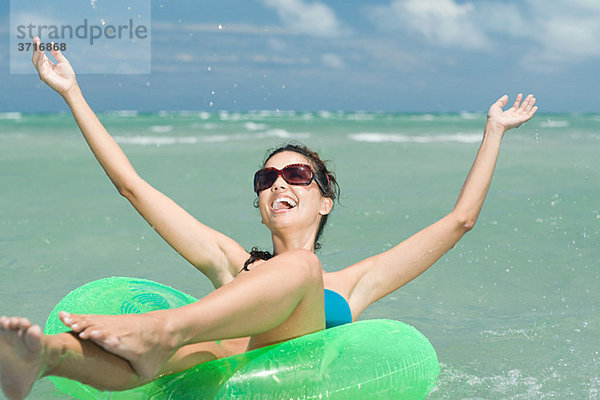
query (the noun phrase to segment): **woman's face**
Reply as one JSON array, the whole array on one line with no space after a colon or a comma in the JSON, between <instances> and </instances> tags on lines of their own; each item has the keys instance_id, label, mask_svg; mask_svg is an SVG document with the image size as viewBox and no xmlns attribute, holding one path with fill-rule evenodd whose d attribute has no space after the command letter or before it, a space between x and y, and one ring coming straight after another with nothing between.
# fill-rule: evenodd
<instances>
[{"instance_id":1,"label":"woman's face","mask_svg":"<svg viewBox=\"0 0 600 400\"><path fill-rule=\"evenodd\" d=\"M271 187L259 192L259 207L263 223L273 232L290 227L301 229L317 228L321 215L325 215L330 212L333 204L330 198L323 197L315 180L306 186L288 184L280 175ZM291 164L310 164L309 160L297 152L285 151L276 154L266 162L265 167L273 167L279 169Z\"/></svg>"}]
</instances>

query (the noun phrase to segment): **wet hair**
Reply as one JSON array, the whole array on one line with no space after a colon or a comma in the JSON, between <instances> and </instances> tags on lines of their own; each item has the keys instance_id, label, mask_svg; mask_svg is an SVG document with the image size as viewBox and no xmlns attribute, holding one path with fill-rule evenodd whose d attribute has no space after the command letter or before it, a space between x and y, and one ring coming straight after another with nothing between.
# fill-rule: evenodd
<instances>
[{"instance_id":1,"label":"wet hair","mask_svg":"<svg viewBox=\"0 0 600 400\"><path fill-rule=\"evenodd\" d=\"M270 150L264 160L261 167L264 168L269 159L278 154L284 152L294 152L301 155L307 159L317 179L321 182L326 183L324 186L325 191L320 187L321 194L325 197L331 199L334 203L337 198L339 203L340 189L336 179L335 174L327 169L326 162L320 158L318 154L302 144L292 142ZM243 270L248 270L248 266L257 260L268 260L274 256L268 251L260 251L257 247L253 247L250 252L250 257L244 264ZM318 241L322 234L329 215L322 215L317 231L314 242L314 251L318 250L322 247ZM258 199L255 199L254 206L258 208Z\"/></svg>"}]
</instances>

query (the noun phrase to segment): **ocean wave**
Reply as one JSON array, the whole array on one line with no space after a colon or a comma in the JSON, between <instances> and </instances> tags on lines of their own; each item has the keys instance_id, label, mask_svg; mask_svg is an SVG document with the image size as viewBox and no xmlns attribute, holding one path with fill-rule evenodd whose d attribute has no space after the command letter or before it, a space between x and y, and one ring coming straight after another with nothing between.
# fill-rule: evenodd
<instances>
[{"instance_id":1,"label":"ocean wave","mask_svg":"<svg viewBox=\"0 0 600 400\"><path fill-rule=\"evenodd\" d=\"M236 112L232 113L231 113L227 111L220 111L218 115L219 115L220 120L225 121L238 121L243 118L242 114Z\"/></svg>"},{"instance_id":2,"label":"ocean wave","mask_svg":"<svg viewBox=\"0 0 600 400\"><path fill-rule=\"evenodd\" d=\"M0 120L21 120L22 118L22 114L19 112L3 112L1 113L0 114Z\"/></svg>"},{"instance_id":3,"label":"ocean wave","mask_svg":"<svg viewBox=\"0 0 600 400\"><path fill-rule=\"evenodd\" d=\"M173 130L173 126L169 125L152 125L150 128L151 131L157 133L165 133L169 132Z\"/></svg>"},{"instance_id":4,"label":"ocean wave","mask_svg":"<svg viewBox=\"0 0 600 400\"><path fill-rule=\"evenodd\" d=\"M420 115L415 115L410 117L410 120L415 121L432 121L435 119L435 115L431 114L422 114Z\"/></svg>"},{"instance_id":5,"label":"ocean wave","mask_svg":"<svg viewBox=\"0 0 600 400\"><path fill-rule=\"evenodd\" d=\"M452 365L448 365L444 363L440 363L443 372L441 374L436 386L430 393L442 392L451 393L455 387L461 387L461 394L471 393L475 395L484 391L494 393L501 397L519 394L519 398L534 399L541 398L543 394L544 380L536 376L529 375L517 368L513 368L496 375L483 376L463 370Z\"/></svg>"},{"instance_id":6,"label":"ocean wave","mask_svg":"<svg viewBox=\"0 0 600 400\"><path fill-rule=\"evenodd\" d=\"M546 128L565 128L569 126L569 121L563 120L552 120L549 119L540 123L540 126Z\"/></svg>"},{"instance_id":7,"label":"ocean wave","mask_svg":"<svg viewBox=\"0 0 600 400\"><path fill-rule=\"evenodd\" d=\"M441 135L419 136L413 136L402 134L370 133L359 133L357 134L350 134L349 138L355 141L377 143L385 142L408 143L443 143L447 142L470 143L476 143L482 140L482 133L461 133Z\"/></svg>"},{"instance_id":8,"label":"ocean wave","mask_svg":"<svg viewBox=\"0 0 600 400\"><path fill-rule=\"evenodd\" d=\"M25 134L21 133L1 133L0 135L0 139L24 139L28 137Z\"/></svg>"},{"instance_id":9,"label":"ocean wave","mask_svg":"<svg viewBox=\"0 0 600 400\"><path fill-rule=\"evenodd\" d=\"M479 113L465 112L460 112L460 117L465 120L474 120L479 118L483 115Z\"/></svg>"},{"instance_id":10,"label":"ocean wave","mask_svg":"<svg viewBox=\"0 0 600 400\"><path fill-rule=\"evenodd\" d=\"M115 111L110 111L105 114L107 114L112 116L121 117L137 117L139 114L137 110L117 110Z\"/></svg>"},{"instance_id":11,"label":"ocean wave","mask_svg":"<svg viewBox=\"0 0 600 400\"><path fill-rule=\"evenodd\" d=\"M193 136L115 136L114 138L118 143L123 144L141 145L143 146L154 145L158 146L165 145L186 144L209 143L252 140L273 137L289 139L303 139L310 137L310 133L294 133L281 129L266 130L268 131L249 134L215 135Z\"/></svg>"},{"instance_id":12,"label":"ocean wave","mask_svg":"<svg viewBox=\"0 0 600 400\"><path fill-rule=\"evenodd\" d=\"M357 121L370 121L374 120L375 116L374 114L363 112L355 112L357 113L347 114L345 117L346 120Z\"/></svg>"},{"instance_id":13,"label":"ocean wave","mask_svg":"<svg viewBox=\"0 0 600 400\"><path fill-rule=\"evenodd\" d=\"M253 131L262 130L266 129L267 126L265 124L261 124L252 122L246 122L244 125L245 129L249 131Z\"/></svg>"}]
</instances>

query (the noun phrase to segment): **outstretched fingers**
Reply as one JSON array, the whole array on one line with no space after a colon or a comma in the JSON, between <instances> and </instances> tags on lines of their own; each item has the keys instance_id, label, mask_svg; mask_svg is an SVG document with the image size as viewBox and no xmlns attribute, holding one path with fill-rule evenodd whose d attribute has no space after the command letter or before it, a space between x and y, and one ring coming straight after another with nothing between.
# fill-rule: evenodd
<instances>
[{"instance_id":1,"label":"outstretched fingers","mask_svg":"<svg viewBox=\"0 0 600 400\"><path fill-rule=\"evenodd\" d=\"M537 108L535 105L535 101L536 101L535 97L531 94L527 96L527 97L523 102L518 111L522 116L523 120L521 124L531 119L537 110Z\"/></svg>"},{"instance_id":2,"label":"outstretched fingers","mask_svg":"<svg viewBox=\"0 0 600 400\"><path fill-rule=\"evenodd\" d=\"M34 39L34 47L33 51L32 62L38 71L39 71L43 63L45 56L44 51L40 49L40 41L39 37L36 36Z\"/></svg>"},{"instance_id":3,"label":"outstretched fingers","mask_svg":"<svg viewBox=\"0 0 600 400\"><path fill-rule=\"evenodd\" d=\"M66 58L59 49L55 50L54 46L54 42L52 42L51 53L59 63L66 62L67 62L67 59Z\"/></svg>"},{"instance_id":4,"label":"outstretched fingers","mask_svg":"<svg viewBox=\"0 0 600 400\"><path fill-rule=\"evenodd\" d=\"M535 102L536 100L532 94L529 94L523 103L523 104L521 107L522 111L526 113L529 113L534 107Z\"/></svg>"},{"instance_id":5,"label":"outstretched fingers","mask_svg":"<svg viewBox=\"0 0 600 400\"><path fill-rule=\"evenodd\" d=\"M504 95L498 99L494 105L495 106L499 107L501 109L506 105L509 97L506 94Z\"/></svg>"},{"instance_id":6,"label":"outstretched fingers","mask_svg":"<svg viewBox=\"0 0 600 400\"><path fill-rule=\"evenodd\" d=\"M520 108L521 104L521 102L523 95L522 93L519 93L516 97L515 101L512 107L514 110L518 110Z\"/></svg>"}]
</instances>

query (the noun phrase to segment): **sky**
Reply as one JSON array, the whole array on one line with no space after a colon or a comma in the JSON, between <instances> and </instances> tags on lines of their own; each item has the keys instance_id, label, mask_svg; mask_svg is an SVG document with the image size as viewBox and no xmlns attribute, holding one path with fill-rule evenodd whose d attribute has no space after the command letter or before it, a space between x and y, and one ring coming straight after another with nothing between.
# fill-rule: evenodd
<instances>
[{"instance_id":1,"label":"sky","mask_svg":"<svg viewBox=\"0 0 600 400\"><path fill-rule=\"evenodd\" d=\"M324 1L294 0L148 0L151 4L151 74L78 74L78 81L88 101L95 111L120 110L158 111L165 110L245 111L250 110L436 112L485 111L492 102L503 94L535 93L541 112L600 112L600 0L470 0L346 0ZM10 74L10 9L8 0L0 0L0 112L51 112L68 110L62 99L33 75ZM80 71L103 58L102 51L94 51L78 62ZM76 0L92 7L108 0ZM63 16L77 11L67 8L59 10ZM22 5L31 0L12 0Z\"/></svg>"}]
</instances>

